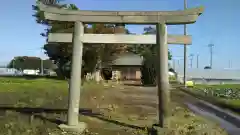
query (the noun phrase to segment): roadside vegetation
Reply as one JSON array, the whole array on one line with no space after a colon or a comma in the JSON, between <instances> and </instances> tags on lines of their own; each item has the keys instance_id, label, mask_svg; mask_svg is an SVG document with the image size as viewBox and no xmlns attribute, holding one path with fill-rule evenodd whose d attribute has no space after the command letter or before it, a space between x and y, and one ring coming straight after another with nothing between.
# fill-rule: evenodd
<instances>
[{"instance_id":1,"label":"roadside vegetation","mask_svg":"<svg viewBox=\"0 0 240 135\"><path fill-rule=\"evenodd\" d=\"M196 96L215 104L216 104L222 107L230 109L236 112L240 112L240 84L225 84L221 85L196 85L192 88L189 89L191 90L190 92Z\"/></svg>"},{"instance_id":2,"label":"roadside vegetation","mask_svg":"<svg viewBox=\"0 0 240 135\"><path fill-rule=\"evenodd\" d=\"M7 135L72 135L57 128L58 124L66 122L68 94L67 86L67 82L65 81L49 79L29 79L27 80L23 78L0 78L0 134ZM107 85L97 84L93 82L86 82L83 87L81 93L80 115L79 120L87 123L88 127L85 135L146 135L152 132L151 125L157 123L157 92L153 89L155 88L123 86L110 83ZM176 135L196 135L200 134L209 135L226 135L226 133L213 121L205 119L194 114L187 109L186 108L181 101L181 95L178 94L176 90L171 95L172 100L170 104L171 109L170 126L167 134Z\"/></svg>"}]
</instances>

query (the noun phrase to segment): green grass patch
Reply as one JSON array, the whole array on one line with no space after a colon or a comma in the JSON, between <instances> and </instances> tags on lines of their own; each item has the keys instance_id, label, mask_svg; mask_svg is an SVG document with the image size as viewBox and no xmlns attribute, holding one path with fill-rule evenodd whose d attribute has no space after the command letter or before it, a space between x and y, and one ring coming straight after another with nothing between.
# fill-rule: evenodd
<instances>
[{"instance_id":1,"label":"green grass patch","mask_svg":"<svg viewBox=\"0 0 240 135\"><path fill-rule=\"evenodd\" d=\"M194 86L197 88L217 88L232 89L239 89L240 91L240 84L229 84L215 85L206 85L198 84Z\"/></svg>"}]
</instances>

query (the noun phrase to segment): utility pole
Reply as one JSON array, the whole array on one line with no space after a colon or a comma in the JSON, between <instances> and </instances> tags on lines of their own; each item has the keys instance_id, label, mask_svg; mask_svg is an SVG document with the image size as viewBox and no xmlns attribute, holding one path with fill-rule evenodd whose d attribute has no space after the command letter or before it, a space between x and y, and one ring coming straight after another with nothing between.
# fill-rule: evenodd
<instances>
[{"instance_id":1,"label":"utility pole","mask_svg":"<svg viewBox=\"0 0 240 135\"><path fill-rule=\"evenodd\" d=\"M43 64L43 60L41 58L41 74L43 77L43 71L44 69Z\"/></svg>"},{"instance_id":2,"label":"utility pole","mask_svg":"<svg viewBox=\"0 0 240 135\"><path fill-rule=\"evenodd\" d=\"M229 62L229 69L232 68L232 64L230 59Z\"/></svg>"},{"instance_id":3,"label":"utility pole","mask_svg":"<svg viewBox=\"0 0 240 135\"><path fill-rule=\"evenodd\" d=\"M197 68L199 68L199 54L197 54Z\"/></svg>"},{"instance_id":4,"label":"utility pole","mask_svg":"<svg viewBox=\"0 0 240 135\"><path fill-rule=\"evenodd\" d=\"M41 76L45 75L44 74L44 63L42 62L44 62L42 58L41 59ZM41 49L41 55L43 52L43 48L39 48Z\"/></svg>"},{"instance_id":5,"label":"utility pole","mask_svg":"<svg viewBox=\"0 0 240 135\"><path fill-rule=\"evenodd\" d=\"M175 68L175 59L173 59L173 68L175 71L176 66Z\"/></svg>"},{"instance_id":6,"label":"utility pole","mask_svg":"<svg viewBox=\"0 0 240 135\"><path fill-rule=\"evenodd\" d=\"M185 88L186 86L186 74L187 60L187 46L188 45L184 44L184 78L183 76L184 83ZM184 26L184 35L187 35L187 27L185 23ZM187 9L187 0L184 0L184 9Z\"/></svg>"},{"instance_id":7,"label":"utility pole","mask_svg":"<svg viewBox=\"0 0 240 135\"><path fill-rule=\"evenodd\" d=\"M209 44L208 46L210 49L210 66L212 69L212 60L213 48L214 44Z\"/></svg>"},{"instance_id":8,"label":"utility pole","mask_svg":"<svg viewBox=\"0 0 240 135\"><path fill-rule=\"evenodd\" d=\"M13 70L15 67L15 58L14 56L13 63Z\"/></svg>"},{"instance_id":9,"label":"utility pole","mask_svg":"<svg viewBox=\"0 0 240 135\"><path fill-rule=\"evenodd\" d=\"M189 58L190 56L190 65L191 69L192 67L193 63L192 65L193 60L193 56L195 55L191 54L190 54Z\"/></svg>"}]
</instances>

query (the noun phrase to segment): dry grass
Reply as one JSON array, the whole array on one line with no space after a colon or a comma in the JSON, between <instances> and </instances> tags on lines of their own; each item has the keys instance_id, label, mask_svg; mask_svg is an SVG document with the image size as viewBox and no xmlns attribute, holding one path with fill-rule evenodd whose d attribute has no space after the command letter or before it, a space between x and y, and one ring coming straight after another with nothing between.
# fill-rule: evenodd
<instances>
[{"instance_id":1,"label":"dry grass","mask_svg":"<svg viewBox=\"0 0 240 135\"><path fill-rule=\"evenodd\" d=\"M57 124L59 124L66 121L67 97L67 82L61 81L40 79L33 80L0 78L0 135L58 135L71 134L62 131L57 128ZM106 86L100 85L93 83L86 83L81 93L81 107L79 120L87 123L89 127L86 134L91 135L95 134L102 135L132 135L136 134L141 135L148 134L148 127L157 122L156 106L157 108L156 91L152 88L143 88L117 85L113 87L112 85ZM200 134L209 135L225 135L225 132L215 123L204 119L195 115L187 110L181 103L181 95L173 91L172 96L173 100L170 105L172 115L169 119L171 124L169 129L173 129L172 135L188 135Z\"/></svg>"}]
</instances>

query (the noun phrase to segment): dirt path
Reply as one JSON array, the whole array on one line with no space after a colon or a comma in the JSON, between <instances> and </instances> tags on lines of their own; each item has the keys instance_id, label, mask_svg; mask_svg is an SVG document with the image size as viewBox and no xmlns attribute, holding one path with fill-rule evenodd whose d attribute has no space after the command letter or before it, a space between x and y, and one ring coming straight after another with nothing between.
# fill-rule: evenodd
<instances>
[{"instance_id":1,"label":"dirt path","mask_svg":"<svg viewBox=\"0 0 240 135\"><path fill-rule=\"evenodd\" d=\"M94 127L91 126L89 129L92 132L97 132L100 134L108 135L119 134L123 135L143 134L147 133L143 130L150 125L154 124L156 121L157 110L156 112L157 103L156 98L152 98L155 94L154 90L146 91L146 89L141 89L134 87L125 87L111 88L109 90L105 90L101 95L95 95L91 100L92 104L94 104L92 107L94 111L102 113L100 117L99 115L95 121L98 121L98 125L96 122ZM99 130L99 123L103 124L101 130ZM92 120L92 117L87 117Z\"/></svg>"},{"instance_id":2,"label":"dirt path","mask_svg":"<svg viewBox=\"0 0 240 135\"><path fill-rule=\"evenodd\" d=\"M99 96L94 97L92 100L96 107L95 111L101 112L102 116L108 123L103 123L99 121L102 125L101 131L100 131L97 123L95 123L95 126L88 129L92 132L98 132L99 134L110 135L110 131L113 134L122 134L126 135L139 134L146 134L148 133L142 129L149 127L153 124L157 123L157 92L155 87L138 87L126 86L122 86L119 88L114 88L104 91L104 93ZM182 98L180 94L176 92L171 93L172 101L169 105L172 111L171 122L172 120L170 127L174 130L174 134L182 132L186 134L188 133L195 134L195 132L202 133L207 133L211 135L215 132L219 134L223 134L221 129L219 129L216 123L203 120L202 118L197 117L192 113L182 107L186 107ZM198 129L188 129L189 124L191 126L199 126ZM207 122L208 128L204 127Z\"/></svg>"}]
</instances>

